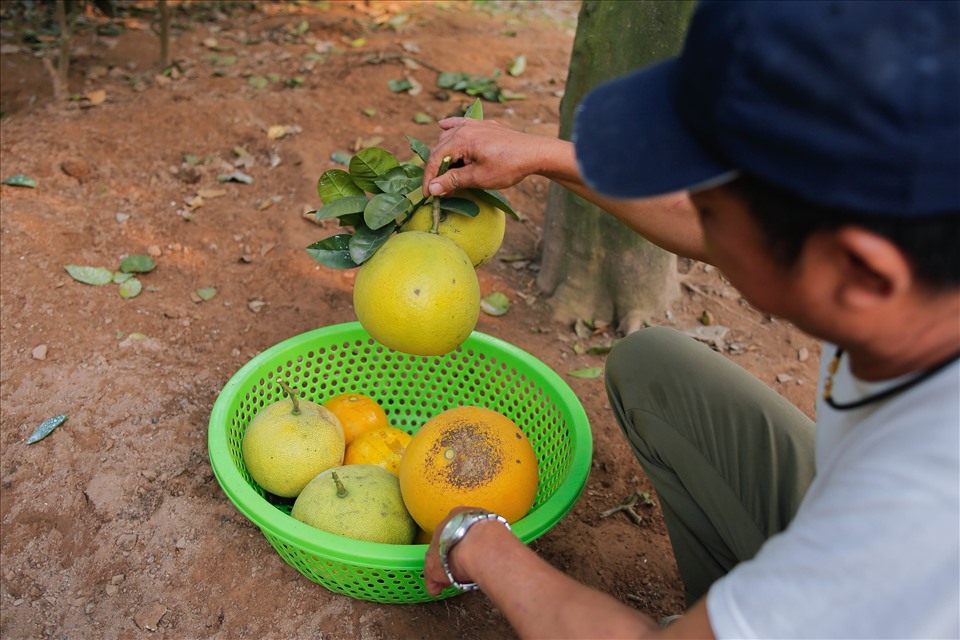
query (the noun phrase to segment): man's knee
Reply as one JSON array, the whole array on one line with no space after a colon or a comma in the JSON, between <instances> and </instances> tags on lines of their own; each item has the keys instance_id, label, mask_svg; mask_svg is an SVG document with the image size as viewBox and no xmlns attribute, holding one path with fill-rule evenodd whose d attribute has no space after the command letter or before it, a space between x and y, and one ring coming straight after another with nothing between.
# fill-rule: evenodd
<instances>
[{"instance_id":1,"label":"man's knee","mask_svg":"<svg viewBox=\"0 0 960 640\"><path fill-rule=\"evenodd\" d=\"M608 356L605 369L606 383L609 391L616 391L619 397L625 387L643 387L650 381L669 375L671 361L675 361L677 345L687 341L692 341L689 337L669 327L651 327L633 333L617 343Z\"/></svg>"}]
</instances>

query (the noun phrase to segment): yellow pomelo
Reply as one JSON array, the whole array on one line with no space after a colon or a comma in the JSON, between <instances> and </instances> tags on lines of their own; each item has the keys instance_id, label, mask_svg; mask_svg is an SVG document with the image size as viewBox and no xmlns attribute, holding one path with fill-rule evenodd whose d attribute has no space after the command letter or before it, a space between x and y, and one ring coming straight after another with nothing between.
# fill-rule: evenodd
<instances>
[{"instance_id":1,"label":"yellow pomelo","mask_svg":"<svg viewBox=\"0 0 960 640\"><path fill-rule=\"evenodd\" d=\"M444 355L455 349L470 335L477 323L480 311L480 287L476 272L468 257L455 242L440 235L427 232L412 231L391 236L359 269L354 288L354 306L357 317L363 327L375 340L392 349L408 354L428 356Z\"/></svg>"},{"instance_id":2,"label":"yellow pomelo","mask_svg":"<svg viewBox=\"0 0 960 640\"><path fill-rule=\"evenodd\" d=\"M475 268L487 262L497 251L502 243L505 231L505 215L503 211L485 202L478 199L468 192L454 192L450 197L462 198L475 202L480 208L479 215L472 217L460 213L441 210L441 219L437 230L440 235L450 238L464 250ZM427 204L418 208L410 218L401 226L400 231L431 231L433 226L432 204Z\"/></svg>"},{"instance_id":3,"label":"yellow pomelo","mask_svg":"<svg viewBox=\"0 0 960 640\"><path fill-rule=\"evenodd\" d=\"M280 497L296 497L317 474L342 463L345 449L343 430L336 416L327 409L315 403L297 398L291 393L291 398L277 401L261 409L246 428L242 442L242 454L247 470L261 488Z\"/></svg>"},{"instance_id":4,"label":"yellow pomelo","mask_svg":"<svg viewBox=\"0 0 960 640\"><path fill-rule=\"evenodd\" d=\"M359 540L390 544L411 544L417 532L417 525L405 508L400 491L398 478L381 466L358 464L332 468L318 475L303 489L294 504L291 516L300 521L324 531Z\"/></svg>"}]
</instances>

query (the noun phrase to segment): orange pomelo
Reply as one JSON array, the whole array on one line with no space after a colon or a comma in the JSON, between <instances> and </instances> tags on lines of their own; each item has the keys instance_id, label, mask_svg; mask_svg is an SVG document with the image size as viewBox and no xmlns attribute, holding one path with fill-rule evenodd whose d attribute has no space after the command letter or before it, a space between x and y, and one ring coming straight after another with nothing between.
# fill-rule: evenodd
<instances>
[{"instance_id":1,"label":"orange pomelo","mask_svg":"<svg viewBox=\"0 0 960 640\"><path fill-rule=\"evenodd\" d=\"M382 467L398 476L400 463L405 449L412 438L409 434L399 429L387 426L379 428L363 433L347 445L344 457L344 465L359 464L374 464Z\"/></svg>"},{"instance_id":2,"label":"orange pomelo","mask_svg":"<svg viewBox=\"0 0 960 640\"><path fill-rule=\"evenodd\" d=\"M424 544L429 545L432 540L432 532L428 532L423 529L419 526L412 544Z\"/></svg>"},{"instance_id":3,"label":"orange pomelo","mask_svg":"<svg viewBox=\"0 0 960 640\"><path fill-rule=\"evenodd\" d=\"M387 415L382 408L373 398L357 393L345 393L333 397L322 404L337 416L344 430L345 444L349 445L356 437L371 430L389 426Z\"/></svg>"},{"instance_id":4,"label":"orange pomelo","mask_svg":"<svg viewBox=\"0 0 960 640\"><path fill-rule=\"evenodd\" d=\"M451 409L433 417L416 432L407 447L400 465L400 485L405 505L422 529L430 533L452 508L459 506L480 507L499 514L512 523L526 515L533 504L539 481L538 464L534 450L525 434L514 422L500 413L480 407L465 406Z\"/></svg>"}]
</instances>

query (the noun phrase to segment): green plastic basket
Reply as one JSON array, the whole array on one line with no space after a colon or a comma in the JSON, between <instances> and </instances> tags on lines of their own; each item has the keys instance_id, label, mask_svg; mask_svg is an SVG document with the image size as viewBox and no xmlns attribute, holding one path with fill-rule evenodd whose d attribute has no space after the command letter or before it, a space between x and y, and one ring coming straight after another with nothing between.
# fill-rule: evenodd
<instances>
[{"instance_id":1,"label":"green plastic basket","mask_svg":"<svg viewBox=\"0 0 960 640\"><path fill-rule=\"evenodd\" d=\"M461 592L451 587L435 598L426 591L423 579L425 545L391 545L354 540L325 532L295 520L289 514L291 504L272 499L251 479L242 460L241 443L247 424L261 408L284 396L273 380L279 376L310 401L321 402L339 393L358 392L374 398L385 410L392 425L413 434L431 417L454 406L471 405L491 408L511 418L528 436L539 460L540 482L532 511L513 526L515 534L527 544L553 527L573 506L585 485L592 458L592 437L586 414L574 393L556 373L529 353L490 336L475 331L460 348L442 357L409 356L389 349L374 341L356 322L326 327L296 336L265 350L242 367L225 386L215 402L209 423L208 446L212 468L224 492L240 511L256 524L283 559L311 580L335 592L374 602L413 603L445 598Z\"/></svg>"}]
</instances>

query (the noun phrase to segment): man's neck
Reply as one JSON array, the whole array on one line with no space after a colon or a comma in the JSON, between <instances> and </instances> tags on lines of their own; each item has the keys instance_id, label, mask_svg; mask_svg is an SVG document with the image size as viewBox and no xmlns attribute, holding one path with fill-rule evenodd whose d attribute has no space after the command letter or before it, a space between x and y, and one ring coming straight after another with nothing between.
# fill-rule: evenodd
<instances>
[{"instance_id":1,"label":"man's neck","mask_svg":"<svg viewBox=\"0 0 960 640\"><path fill-rule=\"evenodd\" d=\"M956 355L960 350L960 294L940 300L941 304L926 305L917 309L901 322L889 322L890 329L889 336L878 332L873 334L870 342L852 342L844 347L849 356L852 373L863 381L881 381L927 370Z\"/></svg>"}]
</instances>

